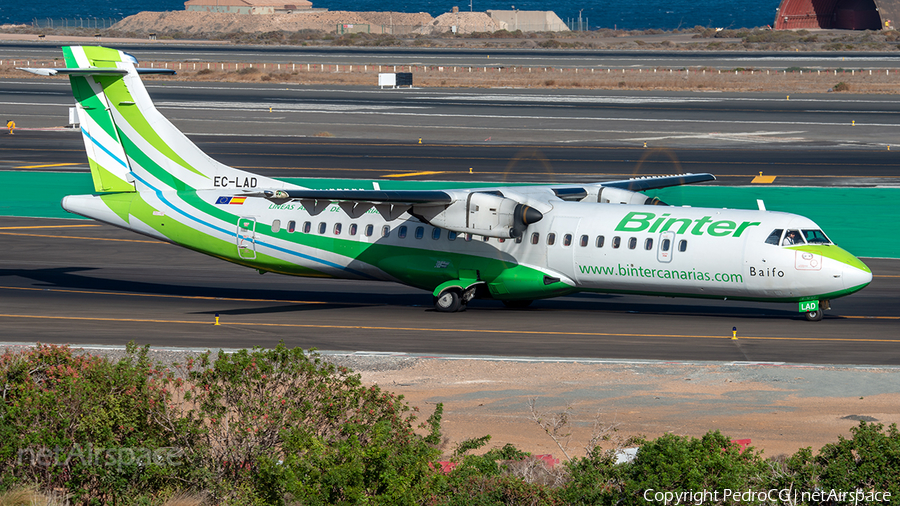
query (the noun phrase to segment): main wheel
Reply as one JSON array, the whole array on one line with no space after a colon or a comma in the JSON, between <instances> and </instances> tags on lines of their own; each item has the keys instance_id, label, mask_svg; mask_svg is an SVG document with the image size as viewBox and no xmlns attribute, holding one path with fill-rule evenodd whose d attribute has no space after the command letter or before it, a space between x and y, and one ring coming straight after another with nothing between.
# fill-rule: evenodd
<instances>
[{"instance_id":1,"label":"main wheel","mask_svg":"<svg viewBox=\"0 0 900 506\"><path fill-rule=\"evenodd\" d=\"M527 307L532 304L533 300L502 300L502 302L507 308L514 309L522 309Z\"/></svg>"},{"instance_id":2,"label":"main wheel","mask_svg":"<svg viewBox=\"0 0 900 506\"><path fill-rule=\"evenodd\" d=\"M824 313L822 309L819 309L815 311L806 312L805 315L807 321L819 321L823 319Z\"/></svg>"},{"instance_id":3,"label":"main wheel","mask_svg":"<svg viewBox=\"0 0 900 506\"><path fill-rule=\"evenodd\" d=\"M439 312L458 312L461 306L462 306L459 292L455 290L448 290L441 293L439 296L435 297L434 302L435 310Z\"/></svg>"}]
</instances>

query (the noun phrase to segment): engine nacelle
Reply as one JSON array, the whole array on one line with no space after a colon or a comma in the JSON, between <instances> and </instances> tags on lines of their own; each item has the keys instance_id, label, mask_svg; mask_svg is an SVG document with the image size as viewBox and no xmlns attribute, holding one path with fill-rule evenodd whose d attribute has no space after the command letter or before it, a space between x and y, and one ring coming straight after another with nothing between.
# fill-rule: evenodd
<instances>
[{"instance_id":1,"label":"engine nacelle","mask_svg":"<svg viewBox=\"0 0 900 506\"><path fill-rule=\"evenodd\" d=\"M597 202L603 203L624 204L649 205L668 205L655 197L649 197L642 193L611 187L600 187L597 196Z\"/></svg>"},{"instance_id":2,"label":"engine nacelle","mask_svg":"<svg viewBox=\"0 0 900 506\"><path fill-rule=\"evenodd\" d=\"M538 210L508 198L489 193L472 192L448 205L414 205L409 213L434 226L460 233L466 233L499 238L514 238L522 235L529 224L539 221L544 216Z\"/></svg>"}]
</instances>

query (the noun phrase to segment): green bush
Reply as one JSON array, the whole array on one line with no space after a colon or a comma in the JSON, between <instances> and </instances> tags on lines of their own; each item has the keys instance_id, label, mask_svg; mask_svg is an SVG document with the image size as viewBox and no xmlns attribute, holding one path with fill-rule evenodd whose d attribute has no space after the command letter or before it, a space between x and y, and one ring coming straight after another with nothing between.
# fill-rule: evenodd
<instances>
[{"instance_id":1,"label":"green bush","mask_svg":"<svg viewBox=\"0 0 900 506\"><path fill-rule=\"evenodd\" d=\"M150 379L153 370L145 350L130 346L127 357L117 362L87 355L75 355L69 348L51 345L39 345L18 354L8 352L0 356L0 390L2 397L0 408L0 486L4 489L20 484L36 485L43 489L66 488L75 501L107 501L113 497L136 495L145 490L157 490L182 484L181 478L191 474L181 454L175 449L168 430L152 421L162 408L165 395Z\"/></svg>"},{"instance_id":2,"label":"green bush","mask_svg":"<svg viewBox=\"0 0 900 506\"><path fill-rule=\"evenodd\" d=\"M414 432L415 415L403 398L374 386L365 388L351 370L325 362L317 355L280 345L273 349L242 350L230 355L220 351L213 362L208 352L159 378L168 393L165 426L185 425L198 428L193 434L180 429L171 435L174 439L185 433L187 439L180 442L214 478L206 484L216 498L228 495L217 489L217 483L235 483L247 485L267 503L279 503L287 493L303 503L322 504L363 501L408 502L429 475L428 463L439 455L431 441L439 438L440 411L430 420L431 438L421 437Z\"/></svg>"},{"instance_id":3,"label":"green bush","mask_svg":"<svg viewBox=\"0 0 900 506\"><path fill-rule=\"evenodd\" d=\"M900 497L900 435L896 424L891 424L885 432L883 424L868 424L863 420L860 425L851 429L852 436L849 440L841 436L837 443L828 444L821 449L815 461L821 467L820 482L823 489L849 491L859 490L868 491L891 492L892 498Z\"/></svg>"}]
</instances>

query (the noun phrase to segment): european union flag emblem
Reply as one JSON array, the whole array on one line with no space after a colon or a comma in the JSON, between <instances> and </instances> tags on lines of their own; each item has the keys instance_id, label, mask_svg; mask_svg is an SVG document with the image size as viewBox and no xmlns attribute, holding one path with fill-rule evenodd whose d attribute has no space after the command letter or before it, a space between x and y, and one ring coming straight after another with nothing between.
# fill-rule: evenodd
<instances>
[{"instance_id":1,"label":"european union flag emblem","mask_svg":"<svg viewBox=\"0 0 900 506\"><path fill-rule=\"evenodd\" d=\"M216 202L216 204L229 204L231 200L232 197L228 196L220 196Z\"/></svg>"}]
</instances>

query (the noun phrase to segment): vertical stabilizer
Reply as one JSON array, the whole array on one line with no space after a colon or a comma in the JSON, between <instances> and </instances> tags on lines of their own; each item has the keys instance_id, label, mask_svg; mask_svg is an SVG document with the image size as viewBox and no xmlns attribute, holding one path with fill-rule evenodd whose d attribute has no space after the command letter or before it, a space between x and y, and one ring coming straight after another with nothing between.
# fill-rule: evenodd
<instances>
[{"instance_id":1,"label":"vertical stabilizer","mask_svg":"<svg viewBox=\"0 0 900 506\"><path fill-rule=\"evenodd\" d=\"M72 46L64 48L67 70L78 105L79 117L96 190L102 192L141 191L147 189L152 191L215 189L238 191L252 191L258 188L283 188L285 183L229 167L214 160L204 153L156 109L138 74L153 70L136 68L137 59L125 52L97 46Z\"/></svg>"},{"instance_id":2,"label":"vertical stabilizer","mask_svg":"<svg viewBox=\"0 0 900 506\"><path fill-rule=\"evenodd\" d=\"M100 192L126 192L135 190L126 156L119 140L117 131L111 114L109 101L103 89L118 80L122 80L122 75L73 75L69 77L76 103L78 117L88 158L95 191ZM103 48L63 47L67 68L85 68L94 66L110 68L116 68L115 62L120 61L124 55L118 51ZM89 62L85 55L85 49L94 50L94 62Z\"/></svg>"}]
</instances>

